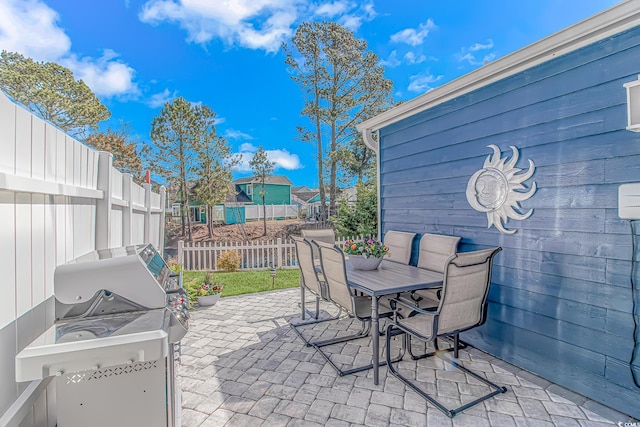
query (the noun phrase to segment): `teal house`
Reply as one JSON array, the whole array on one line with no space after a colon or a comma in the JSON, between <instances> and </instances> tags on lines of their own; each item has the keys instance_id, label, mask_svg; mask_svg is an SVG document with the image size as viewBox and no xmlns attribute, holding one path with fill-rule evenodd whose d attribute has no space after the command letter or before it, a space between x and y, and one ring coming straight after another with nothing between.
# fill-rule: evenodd
<instances>
[{"instance_id":1,"label":"teal house","mask_svg":"<svg viewBox=\"0 0 640 427\"><path fill-rule=\"evenodd\" d=\"M245 205L252 204L252 200L241 190L239 186L235 185L233 189L228 192L224 203L217 204L214 208L213 213L214 216L213 221L219 224L229 224L246 223ZM189 212L192 223L208 223L206 206L199 200L191 200L189 203ZM172 204L172 216L179 220L180 216L180 210L181 202L178 200Z\"/></svg>"},{"instance_id":2,"label":"teal house","mask_svg":"<svg viewBox=\"0 0 640 427\"><path fill-rule=\"evenodd\" d=\"M285 176L272 175L266 177L265 181L264 196L266 205L291 205L291 192L292 182ZM249 198L255 205L263 205L262 195L262 184L259 177L248 177L235 180L234 184L238 186Z\"/></svg>"}]
</instances>

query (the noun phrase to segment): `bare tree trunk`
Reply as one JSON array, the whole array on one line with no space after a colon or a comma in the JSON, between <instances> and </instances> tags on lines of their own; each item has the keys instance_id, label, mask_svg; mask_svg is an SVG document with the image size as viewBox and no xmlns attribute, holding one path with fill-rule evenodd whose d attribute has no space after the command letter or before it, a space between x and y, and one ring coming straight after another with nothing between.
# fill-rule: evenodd
<instances>
[{"instance_id":1,"label":"bare tree trunk","mask_svg":"<svg viewBox=\"0 0 640 427\"><path fill-rule=\"evenodd\" d=\"M188 241L191 242L193 241L191 224L190 211L187 181L186 172L186 167L184 157L184 150L183 145L182 136L180 136L179 148L180 156L180 175L181 185L183 193L183 198L182 198L186 211ZM183 231L184 229L184 222L183 224ZM183 233L184 236L184 230Z\"/></svg>"},{"instance_id":2,"label":"bare tree trunk","mask_svg":"<svg viewBox=\"0 0 640 427\"><path fill-rule=\"evenodd\" d=\"M337 168L337 163L332 156L331 160L330 177L330 196L329 215L335 214L336 208L336 190ZM336 128L336 124L335 120L332 120L331 127L331 153L335 153L337 151ZM329 217L327 214L327 219Z\"/></svg>"},{"instance_id":3,"label":"bare tree trunk","mask_svg":"<svg viewBox=\"0 0 640 427\"><path fill-rule=\"evenodd\" d=\"M181 225L182 237L184 238L186 235L186 221L185 214L186 208L184 200L184 191L182 183L181 182L179 191L181 203L180 211L181 215Z\"/></svg>"},{"instance_id":4,"label":"bare tree trunk","mask_svg":"<svg viewBox=\"0 0 640 427\"><path fill-rule=\"evenodd\" d=\"M263 236L265 236L267 235L266 216L266 204L263 195Z\"/></svg>"},{"instance_id":5,"label":"bare tree trunk","mask_svg":"<svg viewBox=\"0 0 640 427\"><path fill-rule=\"evenodd\" d=\"M206 209L207 215L208 236L211 240L213 237L213 217L214 207L207 205Z\"/></svg>"}]
</instances>

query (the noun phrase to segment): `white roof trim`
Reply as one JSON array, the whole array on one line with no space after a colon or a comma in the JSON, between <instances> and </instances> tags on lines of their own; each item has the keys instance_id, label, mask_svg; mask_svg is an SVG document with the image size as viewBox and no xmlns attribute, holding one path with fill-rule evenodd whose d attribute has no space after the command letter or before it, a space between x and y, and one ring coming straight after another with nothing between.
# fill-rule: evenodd
<instances>
[{"instance_id":1,"label":"white roof trim","mask_svg":"<svg viewBox=\"0 0 640 427\"><path fill-rule=\"evenodd\" d=\"M640 25L640 0L627 0L600 13L542 39L428 92L357 125L357 129L363 133L365 143L378 153L379 141L369 138L372 132L462 95L567 53Z\"/></svg>"}]
</instances>

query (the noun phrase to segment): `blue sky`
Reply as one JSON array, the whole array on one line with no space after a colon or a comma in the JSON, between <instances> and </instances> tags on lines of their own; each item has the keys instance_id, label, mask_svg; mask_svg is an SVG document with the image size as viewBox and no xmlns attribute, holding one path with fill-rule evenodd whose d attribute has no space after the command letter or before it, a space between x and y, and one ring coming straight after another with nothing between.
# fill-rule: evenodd
<instances>
[{"instance_id":1,"label":"blue sky","mask_svg":"<svg viewBox=\"0 0 640 427\"><path fill-rule=\"evenodd\" d=\"M482 66L483 62L497 59L618 3L612 0L362 0L303 1L297 0L0 0L0 49L16 51L39 60L55 61L68 67L88 84L111 111L113 117L103 125L120 128L120 123L127 122L141 144L148 142L151 122L166 101L180 95L192 102L206 104L218 114L218 134L225 136L235 151L249 159L258 146L263 146L277 166L276 173L288 176L295 185L318 186L314 146L296 141L296 126L306 124L300 113L302 102L301 90L289 77L280 44L288 41L301 21L328 19L341 23L367 42L386 68L386 77L394 82L394 100L408 100ZM246 162L234 175L238 177L250 175Z\"/></svg>"}]
</instances>

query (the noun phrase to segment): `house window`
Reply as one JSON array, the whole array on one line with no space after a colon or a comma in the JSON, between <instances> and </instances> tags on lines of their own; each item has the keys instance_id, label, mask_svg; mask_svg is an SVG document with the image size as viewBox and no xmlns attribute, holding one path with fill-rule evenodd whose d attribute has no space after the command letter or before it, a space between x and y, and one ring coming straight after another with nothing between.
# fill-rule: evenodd
<instances>
[{"instance_id":1,"label":"house window","mask_svg":"<svg viewBox=\"0 0 640 427\"><path fill-rule=\"evenodd\" d=\"M174 217L178 217L180 216L181 204L179 203L173 203L172 206L172 216Z\"/></svg>"},{"instance_id":2,"label":"house window","mask_svg":"<svg viewBox=\"0 0 640 427\"><path fill-rule=\"evenodd\" d=\"M246 188L246 193L248 196L252 196L253 193L252 188L252 184L248 184Z\"/></svg>"}]
</instances>

